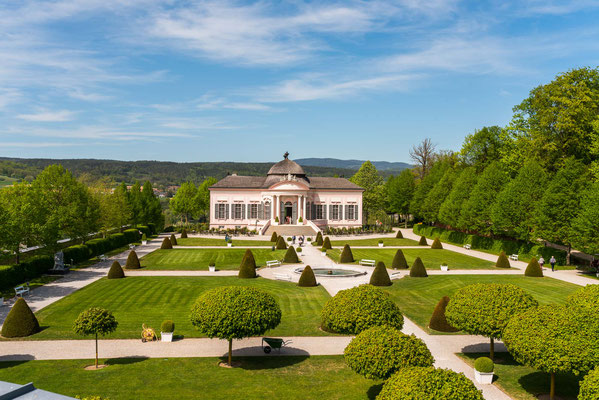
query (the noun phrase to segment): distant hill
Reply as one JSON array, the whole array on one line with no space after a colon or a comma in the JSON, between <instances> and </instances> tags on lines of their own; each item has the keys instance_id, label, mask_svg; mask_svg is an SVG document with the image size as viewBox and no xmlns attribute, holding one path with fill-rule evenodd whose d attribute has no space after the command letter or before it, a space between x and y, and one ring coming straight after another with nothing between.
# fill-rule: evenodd
<instances>
[{"instance_id":1,"label":"distant hill","mask_svg":"<svg viewBox=\"0 0 599 400\"><path fill-rule=\"evenodd\" d=\"M366 161L364 160L345 160L330 158L305 158L301 159L295 159L294 161L303 166L314 166L325 167L340 168L356 170ZM371 161L373 165L378 169L376 170L391 172L398 172L408 168L412 168L413 166L407 163L401 162Z\"/></svg>"}]
</instances>

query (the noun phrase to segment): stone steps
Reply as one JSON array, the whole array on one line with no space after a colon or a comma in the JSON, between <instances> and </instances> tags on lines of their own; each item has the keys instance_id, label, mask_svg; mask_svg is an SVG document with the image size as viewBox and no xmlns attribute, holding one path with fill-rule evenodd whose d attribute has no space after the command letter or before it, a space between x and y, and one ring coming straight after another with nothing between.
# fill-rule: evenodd
<instances>
[{"instance_id":1,"label":"stone steps","mask_svg":"<svg viewBox=\"0 0 599 400\"><path fill-rule=\"evenodd\" d=\"M315 230L311 226L305 225L270 225L266 232L265 231L265 236L271 236L274 231L277 235L290 236L298 236L302 235L307 236L315 236L316 234Z\"/></svg>"}]
</instances>

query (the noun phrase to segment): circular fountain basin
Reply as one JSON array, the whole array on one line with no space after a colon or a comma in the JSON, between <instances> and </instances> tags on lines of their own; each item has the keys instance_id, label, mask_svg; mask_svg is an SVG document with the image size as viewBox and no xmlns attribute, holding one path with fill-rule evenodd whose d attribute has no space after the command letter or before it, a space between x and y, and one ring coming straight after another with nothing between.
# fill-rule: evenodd
<instances>
[{"instance_id":1,"label":"circular fountain basin","mask_svg":"<svg viewBox=\"0 0 599 400\"><path fill-rule=\"evenodd\" d=\"M354 277L361 276L367 274L366 272L362 271L344 268L326 267L316 267L311 269L315 276L322 277ZM293 271L298 274L302 273L304 268L297 268Z\"/></svg>"}]
</instances>

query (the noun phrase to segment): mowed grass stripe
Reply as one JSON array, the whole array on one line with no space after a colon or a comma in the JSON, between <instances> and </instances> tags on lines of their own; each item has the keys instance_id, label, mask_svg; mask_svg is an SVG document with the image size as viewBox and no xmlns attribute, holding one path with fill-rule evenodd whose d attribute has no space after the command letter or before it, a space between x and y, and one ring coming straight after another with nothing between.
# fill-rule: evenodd
<instances>
[{"instance_id":1,"label":"mowed grass stripe","mask_svg":"<svg viewBox=\"0 0 599 400\"><path fill-rule=\"evenodd\" d=\"M351 246L378 246L378 243L381 238L366 238L364 239L347 239L331 240L332 246L343 246L348 243ZM402 238L403 239L393 238L382 238L383 242L385 246L414 246L418 245L418 241Z\"/></svg>"},{"instance_id":2,"label":"mowed grass stripe","mask_svg":"<svg viewBox=\"0 0 599 400\"><path fill-rule=\"evenodd\" d=\"M141 258L140 262L143 268L149 270L208 270L209 263L214 262L217 269L226 270L237 270L247 249L239 248L213 249L199 249L179 249L165 250L159 249ZM251 249L258 267L266 265L266 261L278 259L279 260L283 259L286 250L256 249Z\"/></svg>"},{"instance_id":3,"label":"mowed grass stripe","mask_svg":"<svg viewBox=\"0 0 599 400\"><path fill-rule=\"evenodd\" d=\"M185 246L226 246L228 242L225 242L224 237L220 238L178 238L177 241L178 245ZM265 246L270 247L274 245L274 243L267 240L259 240L241 239L237 239L233 238L232 242L234 246L239 247Z\"/></svg>"},{"instance_id":4,"label":"mowed grass stripe","mask_svg":"<svg viewBox=\"0 0 599 400\"><path fill-rule=\"evenodd\" d=\"M128 277L124 279L112 280L102 279L66 297L36 313L40 324L44 329L39 333L27 338L27 340L58 339L81 339L71 331L73 322L81 311L91 307L103 307L113 312L119 324L117 331L106 338L139 338L143 322L158 331L163 320L172 319L176 325L175 334L187 337L199 337L203 336L190 324L189 316L192 305L199 295L212 288L231 285L252 286L264 289L276 298L282 310L282 320L280 326L267 334L278 336L322 336L328 334L319 330L320 311L330 296L323 287L301 288L293 283L269 280L261 278L251 279L241 279L234 277Z\"/></svg>"}]
</instances>

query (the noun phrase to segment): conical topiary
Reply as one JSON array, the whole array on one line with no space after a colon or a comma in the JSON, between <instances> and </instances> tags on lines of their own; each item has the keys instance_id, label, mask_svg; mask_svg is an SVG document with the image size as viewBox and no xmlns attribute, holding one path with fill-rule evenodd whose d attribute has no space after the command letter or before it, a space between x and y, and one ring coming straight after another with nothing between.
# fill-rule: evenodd
<instances>
[{"instance_id":1,"label":"conical topiary","mask_svg":"<svg viewBox=\"0 0 599 400\"><path fill-rule=\"evenodd\" d=\"M124 271L123 270L119 262L115 260L112 264L107 275L107 279L120 279L125 277Z\"/></svg>"},{"instance_id":2,"label":"conical topiary","mask_svg":"<svg viewBox=\"0 0 599 400\"><path fill-rule=\"evenodd\" d=\"M170 239L171 243L173 246L177 245L177 241L175 235L173 234L171 234Z\"/></svg>"},{"instance_id":3,"label":"conical topiary","mask_svg":"<svg viewBox=\"0 0 599 400\"><path fill-rule=\"evenodd\" d=\"M138 269L141 267L140 262L136 253L133 249L129 254L126 263L125 268L130 269Z\"/></svg>"},{"instance_id":4,"label":"conical topiary","mask_svg":"<svg viewBox=\"0 0 599 400\"><path fill-rule=\"evenodd\" d=\"M419 245L425 246L428 245L427 241L425 236L421 236L420 240L419 241Z\"/></svg>"},{"instance_id":5,"label":"conical topiary","mask_svg":"<svg viewBox=\"0 0 599 400\"><path fill-rule=\"evenodd\" d=\"M436 306L429 322L429 328L437 331L444 332L457 332L458 330L449 324L446 319L445 312L447 305L450 300L448 296L443 296L440 300Z\"/></svg>"},{"instance_id":6,"label":"conical topiary","mask_svg":"<svg viewBox=\"0 0 599 400\"><path fill-rule=\"evenodd\" d=\"M342 263L353 263L354 261L353 254L349 245L345 243L345 245L340 256L339 262Z\"/></svg>"},{"instance_id":7,"label":"conical topiary","mask_svg":"<svg viewBox=\"0 0 599 400\"><path fill-rule=\"evenodd\" d=\"M309 265L304 268L304 269L299 279L298 286L303 287L310 287L317 286L317 282L314 274L312 269Z\"/></svg>"},{"instance_id":8,"label":"conical topiary","mask_svg":"<svg viewBox=\"0 0 599 400\"><path fill-rule=\"evenodd\" d=\"M273 233L272 233L270 241L274 243L277 243L278 236L276 232L277 231L273 231Z\"/></svg>"},{"instance_id":9,"label":"conical topiary","mask_svg":"<svg viewBox=\"0 0 599 400\"><path fill-rule=\"evenodd\" d=\"M322 248L327 250L332 249L331 243L329 237L325 237L323 243Z\"/></svg>"},{"instance_id":10,"label":"conical topiary","mask_svg":"<svg viewBox=\"0 0 599 400\"><path fill-rule=\"evenodd\" d=\"M431 249L443 249L442 243L438 237L436 237L433 242L431 246Z\"/></svg>"},{"instance_id":11,"label":"conical topiary","mask_svg":"<svg viewBox=\"0 0 599 400\"><path fill-rule=\"evenodd\" d=\"M401 230L398 230L395 237L399 239L403 239L404 238L402 233Z\"/></svg>"},{"instance_id":12,"label":"conical topiary","mask_svg":"<svg viewBox=\"0 0 599 400\"><path fill-rule=\"evenodd\" d=\"M405 256L402 250L398 249L393 259L392 264L392 269L408 269L409 267L406 260Z\"/></svg>"},{"instance_id":13,"label":"conical topiary","mask_svg":"<svg viewBox=\"0 0 599 400\"><path fill-rule=\"evenodd\" d=\"M542 269L540 265L535 257L533 257L529 263L525 271L525 276L532 277L544 277Z\"/></svg>"},{"instance_id":14,"label":"conical topiary","mask_svg":"<svg viewBox=\"0 0 599 400\"><path fill-rule=\"evenodd\" d=\"M38 332L40 328L37 319L24 299L20 296L15 303L4 321L1 332L1 335L6 338L23 337L29 336Z\"/></svg>"},{"instance_id":15,"label":"conical topiary","mask_svg":"<svg viewBox=\"0 0 599 400\"><path fill-rule=\"evenodd\" d=\"M381 261L379 261L374 269L370 279L370 284L374 286L391 286L392 282L387 271L385 264Z\"/></svg>"},{"instance_id":16,"label":"conical topiary","mask_svg":"<svg viewBox=\"0 0 599 400\"><path fill-rule=\"evenodd\" d=\"M247 249L241 262L238 277L241 278L257 278L256 271L256 266L255 259L251 250Z\"/></svg>"},{"instance_id":17,"label":"conical topiary","mask_svg":"<svg viewBox=\"0 0 599 400\"><path fill-rule=\"evenodd\" d=\"M181 234L180 238L185 239L183 238L188 238L188 235L186 229L183 229L181 233Z\"/></svg>"},{"instance_id":18,"label":"conical topiary","mask_svg":"<svg viewBox=\"0 0 599 400\"><path fill-rule=\"evenodd\" d=\"M161 249L173 249L172 244L169 238L167 237L165 237L161 245Z\"/></svg>"},{"instance_id":19,"label":"conical topiary","mask_svg":"<svg viewBox=\"0 0 599 400\"><path fill-rule=\"evenodd\" d=\"M410 277L428 277L428 275L425 268L423 263L420 257L416 257L415 261L410 269Z\"/></svg>"},{"instance_id":20,"label":"conical topiary","mask_svg":"<svg viewBox=\"0 0 599 400\"><path fill-rule=\"evenodd\" d=\"M289 246L285 255L284 258L283 262L288 263L298 263L300 262L296 252L293 246Z\"/></svg>"},{"instance_id":21,"label":"conical topiary","mask_svg":"<svg viewBox=\"0 0 599 400\"><path fill-rule=\"evenodd\" d=\"M321 231L318 231L315 241L317 246L322 246L323 244L323 239Z\"/></svg>"},{"instance_id":22,"label":"conical topiary","mask_svg":"<svg viewBox=\"0 0 599 400\"><path fill-rule=\"evenodd\" d=\"M511 268L509 260L506 255L504 251L501 251L501 252L496 263L496 267L501 268Z\"/></svg>"},{"instance_id":23,"label":"conical topiary","mask_svg":"<svg viewBox=\"0 0 599 400\"><path fill-rule=\"evenodd\" d=\"M287 249L287 246L283 236L278 236L278 238L276 244L276 249L279 250Z\"/></svg>"}]
</instances>

